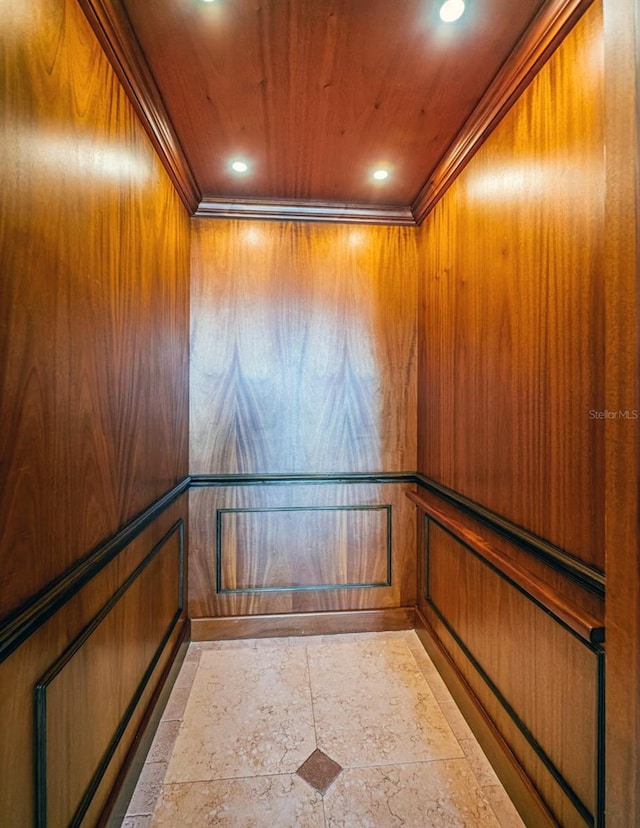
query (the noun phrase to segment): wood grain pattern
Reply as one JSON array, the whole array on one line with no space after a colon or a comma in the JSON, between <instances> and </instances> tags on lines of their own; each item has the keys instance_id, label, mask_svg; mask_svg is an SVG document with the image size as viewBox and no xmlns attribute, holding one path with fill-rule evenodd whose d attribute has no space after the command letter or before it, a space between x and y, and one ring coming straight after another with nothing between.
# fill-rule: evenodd
<instances>
[{"instance_id":1,"label":"wood grain pattern","mask_svg":"<svg viewBox=\"0 0 640 828\"><path fill-rule=\"evenodd\" d=\"M530 21L543 4L542 0L486 0L481 4L471 4L459 26L447 27L438 20L438 4L412 0L390 5L386 0L359 2L268 0L258 5L248 0L211 4L123 0L204 197L297 199L409 205ZM253 175L243 178L229 173L228 160L239 154L251 159ZM382 188L370 179L371 168L384 162L392 167L393 176Z\"/></svg>"},{"instance_id":2,"label":"wood grain pattern","mask_svg":"<svg viewBox=\"0 0 640 828\"><path fill-rule=\"evenodd\" d=\"M277 637L387 631L413 629L415 625L415 610L412 606L392 609L313 612L207 618L197 618L192 620L192 641L231 640L246 638Z\"/></svg>"},{"instance_id":3,"label":"wood grain pattern","mask_svg":"<svg viewBox=\"0 0 640 828\"><path fill-rule=\"evenodd\" d=\"M449 632L457 635L592 816L597 812L597 655L459 543L454 537L431 521L429 527L427 581L429 599L423 605L426 617L440 630L445 621ZM521 751L515 723L504 715L495 723L543 795L560 825L584 825L586 818L578 812L538 757ZM455 642L448 650L463 673L470 672L470 663ZM475 689L482 699L492 694L489 688Z\"/></svg>"},{"instance_id":4,"label":"wood grain pattern","mask_svg":"<svg viewBox=\"0 0 640 828\"><path fill-rule=\"evenodd\" d=\"M213 617L392 608L415 605L415 513L405 494L409 484L357 484L341 485L252 486L198 488L190 492L190 545L189 614L192 619ZM236 570L223 573L227 583L250 571L253 584L258 582L255 573L263 573L261 585L266 586L272 574L298 557L297 568L314 589L269 591L262 589L250 591L216 592L216 533L217 511L221 509L312 509L357 508L376 507L390 504L391 536L391 583L386 587L387 543L367 543L360 519L346 531L343 522L334 518L323 527L322 535L313 543L327 551L322 555L310 555L306 542L300 546L301 537L311 525L306 511L299 514L305 517L284 537L273 528L279 525L283 512L261 512L259 543L241 543L242 538L236 536L232 560ZM344 570L343 581L351 572L376 577L383 575L383 585L329 588L325 586L334 574L330 570L331 558Z\"/></svg>"},{"instance_id":5,"label":"wood grain pattern","mask_svg":"<svg viewBox=\"0 0 640 828\"><path fill-rule=\"evenodd\" d=\"M161 652L167 636L172 633L183 604L182 587L182 547L180 533L173 529L150 554L154 558L145 559L122 588L127 587L86 639L82 640L77 650L72 642L68 658L66 651L38 683L35 699L42 716L36 731L36 741L42 740L43 755L39 756L42 788L38 793L48 825L67 825L82 818L84 807L98 815L104 802L84 803L114 737L126 719L130 705L135 702L142 678ZM121 647L122 630L132 631L127 648Z\"/></svg>"},{"instance_id":6,"label":"wood grain pattern","mask_svg":"<svg viewBox=\"0 0 640 828\"><path fill-rule=\"evenodd\" d=\"M0 741L0 823L22 828L32 828L34 821L34 689L38 681L71 642L94 617L153 548L179 519L187 520L187 498L185 494L130 544L56 614L0 665L0 721L3 737ZM115 692L106 702L99 715L111 720L124 703L126 686L134 677L141 678L140 659L157 645L156 622L150 610L155 598L145 593L145 599L139 606L129 605L124 623L112 627L100 655L99 676L95 683L82 674L69 690L69 697L61 702L69 714L84 720L93 697L102 695L103 683L123 677L122 694ZM186 619L184 615L166 646L97 791L85 821L87 825L95 824L133 744L139 726L184 630ZM74 726L62 738L73 739L73 748L58 762L56 771L63 779L69 774L58 796L68 797L77 782L70 776L72 767L81 768L80 777L90 770L90 764L95 758L94 732L104 735L99 719L80 731ZM174 566L163 584L154 578L146 584L149 592L175 596L177 591L176 570Z\"/></svg>"},{"instance_id":7,"label":"wood grain pattern","mask_svg":"<svg viewBox=\"0 0 640 828\"><path fill-rule=\"evenodd\" d=\"M580 607L549 588L542 580L535 577L523 567L519 566L498 550L481 535L469 530L458 520L449 516L446 512L431 505L420 496L409 491L408 496L423 511L441 527L447 529L491 566L495 568L515 585L540 604L551 614L569 627L587 643L601 644L604 640L604 628L602 620L585 611Z\"/></svg>"},{"instance_id":8,"label":"wood grain pattern","mask_svg":"<svg viewBox=\"0 0 640 828\"><path fill-rule=\"evenodd\" d=\"M484 505L602 571L604 567L603 481L603 424L589 413L604 410L603 215L604 171L601 7L595 4L581 20L421 227L419 430L418 471Z\"/></svg>"},{"instance_id":9,"label":"wood grain pattern","mask_svg":"<svg viewBox=\"0 0 640 828\"><path fill-rule=\"evenodd\" d=\"M188 217L77 4L71 0L30 0L4 6L0 90L3 119L0 141L3 208L0 221L2 276L0 283L0 451L3 485L0 494L0 617L4 617L184 477L187 472L187 392L189 230Z\"/></svg>"},{"instance_id":10,"label":"wood grain pattern","mask_svg":"<svg viewBox=\"0 0 640 828\"><path fill-rule=\"evenodd\" d=\"M421 611L416 608L415 619L415 631L444 681L499 778L528 828L557 828L557 823L492 720L449 654Z\"/></svg>"},{"instance_id":11,"label":"wood grain pattern","mask_svg":"<svg viewBox=\"0 0 640 828\"><path fill-rule=\"evenodd\" d=\"M308 589L334 587L353 588L357 586L388 585L391 574L391 505L369 506L282 507L276 508L218 510L216 555L218 569L216 586L218 592L235 592Z\"/></svg>"},{"instance_id":12,"label":"wood grain pattern","mask_svg":"<svg viewBox=\"0 0 640 828\"><path fill-rule=\"evenodd\" d=\"M506 112L568 33L593 0L552 0L543 5L539 12L484 93L478 105L465 121L462 129L451 144L412 203L412 212L417 223L421 223L442 197L455 178L460 173Z\"/></svg>"},{"instance_id":13,"label":"wood grain pattern","mask_svg":"<svg viewBox=\"0 0 640 828\"><path fill-rule=\"evenodd\" d=\"M640 22L636 0L604 0L607 117L606 121L607 173L605 266L604 271L606 319L606 406L613 410L640 409L639 372L639 339L640 207L637 200L640 189L640 79L638 71L640 51ZM606 803L609 825L631 828L640 823L640 577L638 420L609 420L602 424L605 437L605 532L607 588L606 613L607 634Z\"/></svg>"},{"instance_id":14,"label":"wood grain pattern","mask_svg":"<svg viewBox=\"0 0 640 828\"><path fill-rule=\"evenodd\" d=\"M194 473L395 471L415 468L416 392L415 336L417 263L415 237L410 228L329 226L309 224L195 220L193 224L190 470Z\"/></svg>"}]
</instances>

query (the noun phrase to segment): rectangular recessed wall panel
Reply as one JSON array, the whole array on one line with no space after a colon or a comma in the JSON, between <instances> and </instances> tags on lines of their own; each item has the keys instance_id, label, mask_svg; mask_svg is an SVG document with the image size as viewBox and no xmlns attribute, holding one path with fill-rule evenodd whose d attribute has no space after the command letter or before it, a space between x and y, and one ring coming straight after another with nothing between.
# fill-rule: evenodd
<instances>
[{"instance_id":1,"label":"rectangular recessed wall panel","mask_svg":"<svg viewBox=\"0 0 640 828\"><path fill-rule=\"evenodd\" d=\"M219 592L236 591L314 589L342 587L385 586L390 585L391 549L391 505L374 506L342 506L246 509L222 509L217 514L217 581Z\"/></svg>"},{"instance_id":2,"label":"rectangular recessed wall panel","mask_svg":"<svg viewBox=\"0 0 640 828\"><path fill-rule=\"evenodd\" d=\"M36 765L38 826L80 825L103 775L154 668L182 611L183 531L181 521L149 553L45 674L36 686Z\"/></svg>"},{"instance_id":3,"label":"rectangular recessed wall panel","mask_svg":"<svg viewBox=\"0 0 640 828\"><path fill-rule=\"evenodd\" d=\"M597 749L600 710L603 703L602 690L599 680L599 653L536 603L515 584L433 520L428 520L425 553L425 595L427 616L435 612L434 625L453 637L455 644L450 654L459 669L468 679L481 699L489 692L500 704L507 716L501 716L498 727L531 778L535 780L562 825L591 825L598 810L598 772Z\"/></svg>"}]
</instances>

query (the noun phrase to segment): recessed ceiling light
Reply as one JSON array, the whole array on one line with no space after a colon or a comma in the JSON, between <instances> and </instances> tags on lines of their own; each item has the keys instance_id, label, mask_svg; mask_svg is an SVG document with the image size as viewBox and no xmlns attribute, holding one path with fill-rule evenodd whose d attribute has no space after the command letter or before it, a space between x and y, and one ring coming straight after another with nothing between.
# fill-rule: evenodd
<instances>
[{"instance_id":1,"label":"recessed ceiling light","mask_svg":"<svg viewBox=\"0 0 640 828\"><path fill-rule=\"evenodd\" d=\"M236 160L231 163L231 169L235 172L240 173L244 173L248 171L249 167L246 162L240 160Z\"/></svg>"},{"instance_id":2,"label":"recessed ceiling light","mask_svg":"<svg viewBox=\"0 0 640 828\"><path fill-rule=\"evenodd\" d=\"M204 2L211 3L216 1L214 0L202 0L202 2Z\"/></svg>"},{"instance_id":3,"label":"recessed ceiling light","mask_svg":"<svg viewBox=\"0 0 640 828\"><path fill-rule=\"evenodd\" d=\"M373 172L373 178L378 181L386 180L389 176L389 171L385 169L378 169Z\"/></svg>"},{"instance_id":4,"label":"recessed ceiling light","mask_svg":"<svg viewBox=\"0 0 640 828\"><path fill-rule=\"evenodd\" d=\"M440 18L445 22L453 22L459 19L465 11L465 4L464 0L446 0L440 9Z\"/></svg>"}]
</instances>

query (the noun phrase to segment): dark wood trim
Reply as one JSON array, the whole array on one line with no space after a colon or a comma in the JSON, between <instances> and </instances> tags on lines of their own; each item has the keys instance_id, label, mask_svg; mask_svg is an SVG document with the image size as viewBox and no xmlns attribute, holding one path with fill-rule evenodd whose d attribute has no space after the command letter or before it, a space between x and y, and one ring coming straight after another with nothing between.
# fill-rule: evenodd
<instances>
[{"instance_id":1,"label":"dark wood trim","mask_svg":"<svg viewBox=\"0 0 640 828\"><path fill-rule=\"evenodd\" d=\"M368 484L407 483L412 484L416 482L415 472L405 472L349 473L307 474L193 474L190 478L190 487L214 487L260 485L298 485L321 484Z\"/></svg>"},{"instance_id":2,"label":"dark wood trim","mask_svg":"<svg viewBox=\"0 0 640 828\"><path fill-rule=\"evenodd\" d=\"M593 828L602 828L604 821L604 801L601 795L602 789L602 779L598 776L596 780L596 801L595 813L591 812L566 779L531 731L480 663L431 596L429 589L429 532L425 536L424 563L424 589L428 605L438 618L474 669L484 682L567 797L587 824ZM544 606L481 555L432 518L426 517L427 522L432 520L444 531L451 535L473 555L479 559L500 577L515 588L563 627L594 654L598 677L595 703L598 725L603 715L604 704L603 683L601 676L603 651L601 647L591 643L578 635L559 618L546 610ZM597 747L601 740L599 725L595 735ZM598 761L596 774L601 773L601 763Z\"/></svg>"},{"instance_id":3,"label":"dark wood trim","mask_svg":"<svg viewBox=\"0 0 640 828\"><path fill-rule=\"evenodd\" d=\"M164 102L121 0L79 0L80 5L113 67L178 193L189 213L194 213L201 199L201 193L166 109Z\"/></svg>"},{"instance_id":4,"label":"dark wood trim","mask_svg":"<svg viewBox=\"0 0 640 828\"><path fill-rule=\"evenodd\" d=\"M574 25L594 0L548 0L527 30L482 97L479 103L452 144L421 189L411 206L416 223L420 224L436 204L519 96Z\"/></svg>"},{"instance_id":5,"label":"dark wood trim","mask_svg":"<svg viewBox=\"0 0 640 828\"><path fill-rule=\"evenodd\" d=\"M401 225L415 226L416 222L409 206L352 204L348 203L298 200L204 198L200 202L195 213L195 217L208 218L238 218L325 222L348 224Z\"/></svg>"},{"instance_id":6,"label":"dark wood trim","mask_svg":"<svg viewBox=\"0 0 640 828\"><path fill-rule=\"evenodd\" d=\"M548 585L510 559L481 537L472 532L455 520L427 502L417 494L410 492L406 496L414 503L435 523L450 534L506 580L534 602L546 612L586 642L592 644L602 644L605 639L604 623L583 609L556 592Z\"/></svg>"},{"instance_id":7,"label":"dark wood trim","mask_svg":"<svg viewBox=\"0 0 640 828\"><path fill-rule=\"evenodd\" d=\"M103 812L97 824L97 828L120 828L125 818L128 806L134 791L172 690L186 656L190 639L190 631L188 621L184 625L168 664L159 681L131 747Z\"/></svg>"},{"instance_id":8,"label":"dark wood trim","mask_svg":"<svg viewBox=\"0 0 640 828\"><path fill-rule=\"evenodd\" d=\"M216 580L215 589L218 594L251 594L269 592L289 592L339 590L384 587L392 586L392 506L388 504L374 505L316 506L268 507L248 507L222 508L216 510L216 541L215 550ZM342 512L385 511L387 518L386 545L386 581L374 582L307 585L281 587L269 586L238 588L223 588L222 581L223 515L228 514L246 514L284 512L316 512L319 511Z\"/></svg>"},{"instance_id":9,"label":"dark wood trim","mask_svg":"<svg viewBox=\"0 0 640 828\"><path fill-rule=\"evenodd\" d=\"M176 610L137 687L104 753L70 822L70 828L79 828L104 774L137 707L158 662L182 614L185 603L185 590L184 567L185 560L184 539L184 523L180 518L150 551L79 634L73 640L35 685L34 696L34 726L36 798L36 828L48 828L47 800L47 687L85 644L114 607L165 545L171 536L178 532L179 550L178 604Z\"/></svg>"},{"instance_id":10,"label":"dark wood trim","mask_svg":"<svg viewBox=\"0 0 640 828\"><path fill-rule=\"evenodd\" d=\"M459 493L440 484L417 472L415 482L421 487L454 505L474 519L500 534L516 545L521 547L546 563L557 571L573 580L589 591L601 597L605 595L605 577L603 573L571 556L565 551Z\"/></svg>"},{"instance_id":11,"label":"dark wood trim","mask_svg":"<svg viewBox=\"0 0 640 828\"><path fill-rule=\"evenodd\" d=\"M316 612L266 615L199 618L191 618L191 633L192 641L206 641L251 638L279 637L385 631L415 629L415 607L401 607L388 609Z\"/></svg>"},{"instance_id":12,"label":"dark wood trim","mask_svg":"<svg viewBox=\"0 0 640 828\"><path fill-rule=\"evenodd\" d=\"M0 627L0 662L5 659L57 611L149 525L189 487L189 478L185 477L182 481L152 504L144 511L76 562L43 590L31 598L28 602L6 618Z\"/></svg>"},{"instance_id":13,"label":"dark wood trim","mask_svg":"<svg viewBox=\"0 0 640 828\"><path fill-rule=\"evenodd\" d=\"M530 828L557 828L557 823L538 793L510 747L496 727L480 700L438 638L435 632L421 611L417 608L415 631L423 647L432 660L438 672L443 679L517 809Z\"/></svg>"}]
</instances>

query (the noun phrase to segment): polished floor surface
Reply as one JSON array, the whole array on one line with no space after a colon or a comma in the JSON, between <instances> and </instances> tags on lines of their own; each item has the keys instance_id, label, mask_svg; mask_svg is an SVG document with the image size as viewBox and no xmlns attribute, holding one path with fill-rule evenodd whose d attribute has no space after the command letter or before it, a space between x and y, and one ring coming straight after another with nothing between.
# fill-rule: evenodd
<instances>
[{"instance_id":1,"label":"polished floor surface","mask_svg":"<svg viewBox=\"0 0 640 828\"><path fill-rule=\"evenodd\" d=\"M228 826L234 828L423 828L430 826L450 828L522 828L523 824L414 632L410 631L192 644L167 706L123 825L127 828L172 828L179 826Z\"/></svg>"}]
</instances>

